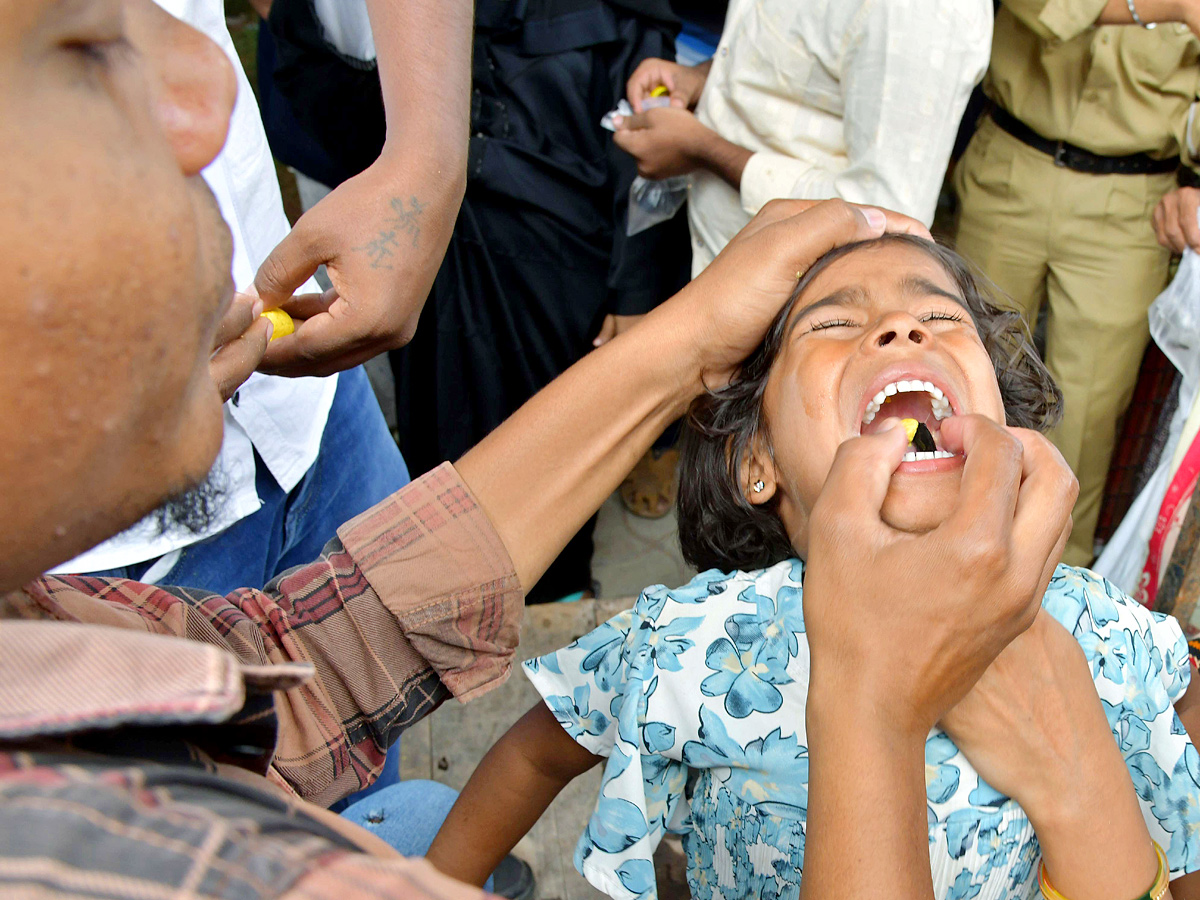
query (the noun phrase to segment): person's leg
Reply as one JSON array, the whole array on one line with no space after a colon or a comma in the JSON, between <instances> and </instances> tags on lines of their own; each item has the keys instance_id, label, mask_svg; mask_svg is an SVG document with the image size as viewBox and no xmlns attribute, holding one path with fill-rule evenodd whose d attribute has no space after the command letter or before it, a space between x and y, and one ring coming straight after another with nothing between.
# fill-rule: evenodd
<instances>
[{"instance_id":1,"label":"person's leg","mask_svg":"<svg viewBox=\"0 0 1200 900\"><path fill-rule=\"evenodd\" d=\"M1044 299L1048 257L1047 238L1051 214L1044 191L1046 160L1037 159L1037 153L1002 131L986 117L954 171L954 185L960 202L955 245L958 252L979 268L1022 312L1031 329L1035 326Z\"/></svg>"},{"instance_id":2,"label":"person's leg","mask_svg":"<svg viewBox=\"0 0 1200 900\"><path fill-rule=\"evenodd\" d=\"M342 524L378 503L408 483L409 475L404 461L388 429L365 372L360 366L339 374L337 390L323 435L317 459L298 485L290 492L284 526L283 549L275 569L275 575L315 559Z\"/></svg>"},{"instance_id":3,"label":"person's leg","mask_svg":"<svg viewBox=\"0 0 1200 900\"><path fill-rule=\"evenodd\" d=\"M1056 197L1061 214L1055 224L1048 288L1047 364L1064 394L1064 418L1050 435L1079 480L1081 490L1074 511L1074 528L1063 557L1067 564L1085 566L1093 561L1093 539L1120 419L1129 404L1149 335L1146 310L1167 283L1170 256L1155 240L1151 223L1152 210L1164 191L1171 187L1171 176L1093 176L1063 171Z\"/></svg>"}]
</instances>

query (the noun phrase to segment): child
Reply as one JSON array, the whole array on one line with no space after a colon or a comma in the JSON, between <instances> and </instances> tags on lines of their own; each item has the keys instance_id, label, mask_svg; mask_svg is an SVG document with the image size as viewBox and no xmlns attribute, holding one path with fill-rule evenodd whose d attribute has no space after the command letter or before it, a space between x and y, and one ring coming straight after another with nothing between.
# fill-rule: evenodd
<instances>
[{"instance_id":1,"label":"child","mask_svg":"<svg viewBox=\"0 0 1200 900\"><path fill-rule=\"evenodd\" d=\"M918 237L889 236L832 251L814 265L734 383L694 404L683 455L679 503L681 544L701 574L680 589L648 588L631 609L558 652L526 662L526 672L545 698L484 759L430 851L430 860L450 874L479 884L570 778L607 758L600 798L576 851L575 864L594 885L617 898L656 896L652 852L666 830L682 832L693 898L798 897L803 868L808 772L805 713L809 666L802 601L808 518L840 444L893 418L916 420L919 435L893 477L880 515L894 529L920 534L939 526L957 495L964 459L940 449L940 421L952 415L979 414L1015 426L1046 429L1057 417L1061 396L1029 343L1018 316L993 306L959 256ZM1042 607L1081 643L1108 721L1130 772L1149 834L1163 849L1172 878L1200 868L1200 759L1175 710L1192 710L1188 650L1175 620L1148 612L1090 572L1058 566ZM1036 888L1040 850L1030 819L1018 803L989 786L945 733L935 728L926 743L930 861L936 897L958 900L1029 896ZM930 591L953 573L933 573L928 584L897 585L895 589Z\"/></svg>"}]
</instances>

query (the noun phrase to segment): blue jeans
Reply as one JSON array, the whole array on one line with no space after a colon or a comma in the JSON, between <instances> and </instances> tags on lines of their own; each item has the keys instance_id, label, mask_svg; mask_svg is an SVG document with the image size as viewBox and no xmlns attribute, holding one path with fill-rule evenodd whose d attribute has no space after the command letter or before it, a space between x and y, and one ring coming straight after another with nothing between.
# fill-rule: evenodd
<instances>
[{"instance_id":1,"label":"blue jeans","mask_svg":"<svg viewBox=\"0 0 1200 900\"><path fill-rule=\"evenodd\" d=\"M408 469L387 427L364 370L360 366L339 374L338 385L315 462L290 492L284 492L256 453L256 491L262 507L218 534L185 548L175 566L159 582L202 589L225 595L240 587L262 588L276 576L296 566L315 560L340 525L387 497L409 482ZM156 560L94 573L98 575L139 579Z\"/></svg>"},{"instance_id":2,"label":"blue jeans","mask_svg":"<svg viewBox=\"0 0 1200 900\"><path fill-rule=\"evenodd\" d=\"M425 857L433 840L458 796L458 792L438 782L415 779L392 785L352 804L341 813L343 817L363 827L406 856ZM493 883L490 877L483 889L490 891Z\"/></svg>"}]
</instances>

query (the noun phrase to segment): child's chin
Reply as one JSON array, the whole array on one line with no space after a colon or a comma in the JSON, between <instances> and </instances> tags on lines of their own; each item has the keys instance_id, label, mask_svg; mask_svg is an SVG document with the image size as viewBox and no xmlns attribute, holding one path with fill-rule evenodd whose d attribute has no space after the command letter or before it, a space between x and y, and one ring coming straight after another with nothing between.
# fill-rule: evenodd
<instances>
[{"instance_id":1,"label":"child's chin","mask_svg":"<svg viewBox=\"0 0 1200 900\"><path fill-rule=\"evenodd\" d=\"M942 524L953 510L958 494L959 477L942 477L934 479L922 479L922 485L897 485L894 480L882 506L881 517L886 524L897 530L910 533L924 533L934 530Z\"/></svg>"}]
</instances>

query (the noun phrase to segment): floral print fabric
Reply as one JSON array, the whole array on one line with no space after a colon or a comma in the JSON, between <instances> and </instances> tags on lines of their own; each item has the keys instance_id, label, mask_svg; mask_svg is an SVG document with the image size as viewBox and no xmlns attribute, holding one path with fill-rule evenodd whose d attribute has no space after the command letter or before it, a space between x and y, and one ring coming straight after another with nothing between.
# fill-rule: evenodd
<instances>
[{"instance_id":1,"label":"floral print fabric","mask_svg":"<svg viewBox=\"0 0 1200 900\"><path fill-rule=\"evenodd\" d=\"M576 850L575 865L593 885L619 900L656 898L652 853L666 830L683 834L691 893L698 900L798 898L804 858L808 773L805 713L809 666L802 602L803 562L793 559L764 570L734 573L704 572L682 588L648 587L632 608L562 649L524 664L529 676L564 729L590 752L607 757L599 800ZM1147 611L1090 571L1059 566L1043 601L1044 608L1075 635L1085 651L1107 716L1130 771L1151 835L1166 849L1173 876L1200 869L1200 758L1172 708L1190 680L1188 648L1174 619ZM1032 827L1017 803L987 786L945 733L935 729L925 743L930 859L937 898L967 900L1034 896L1040 851Z\"/></svg>"}]
</instances>

